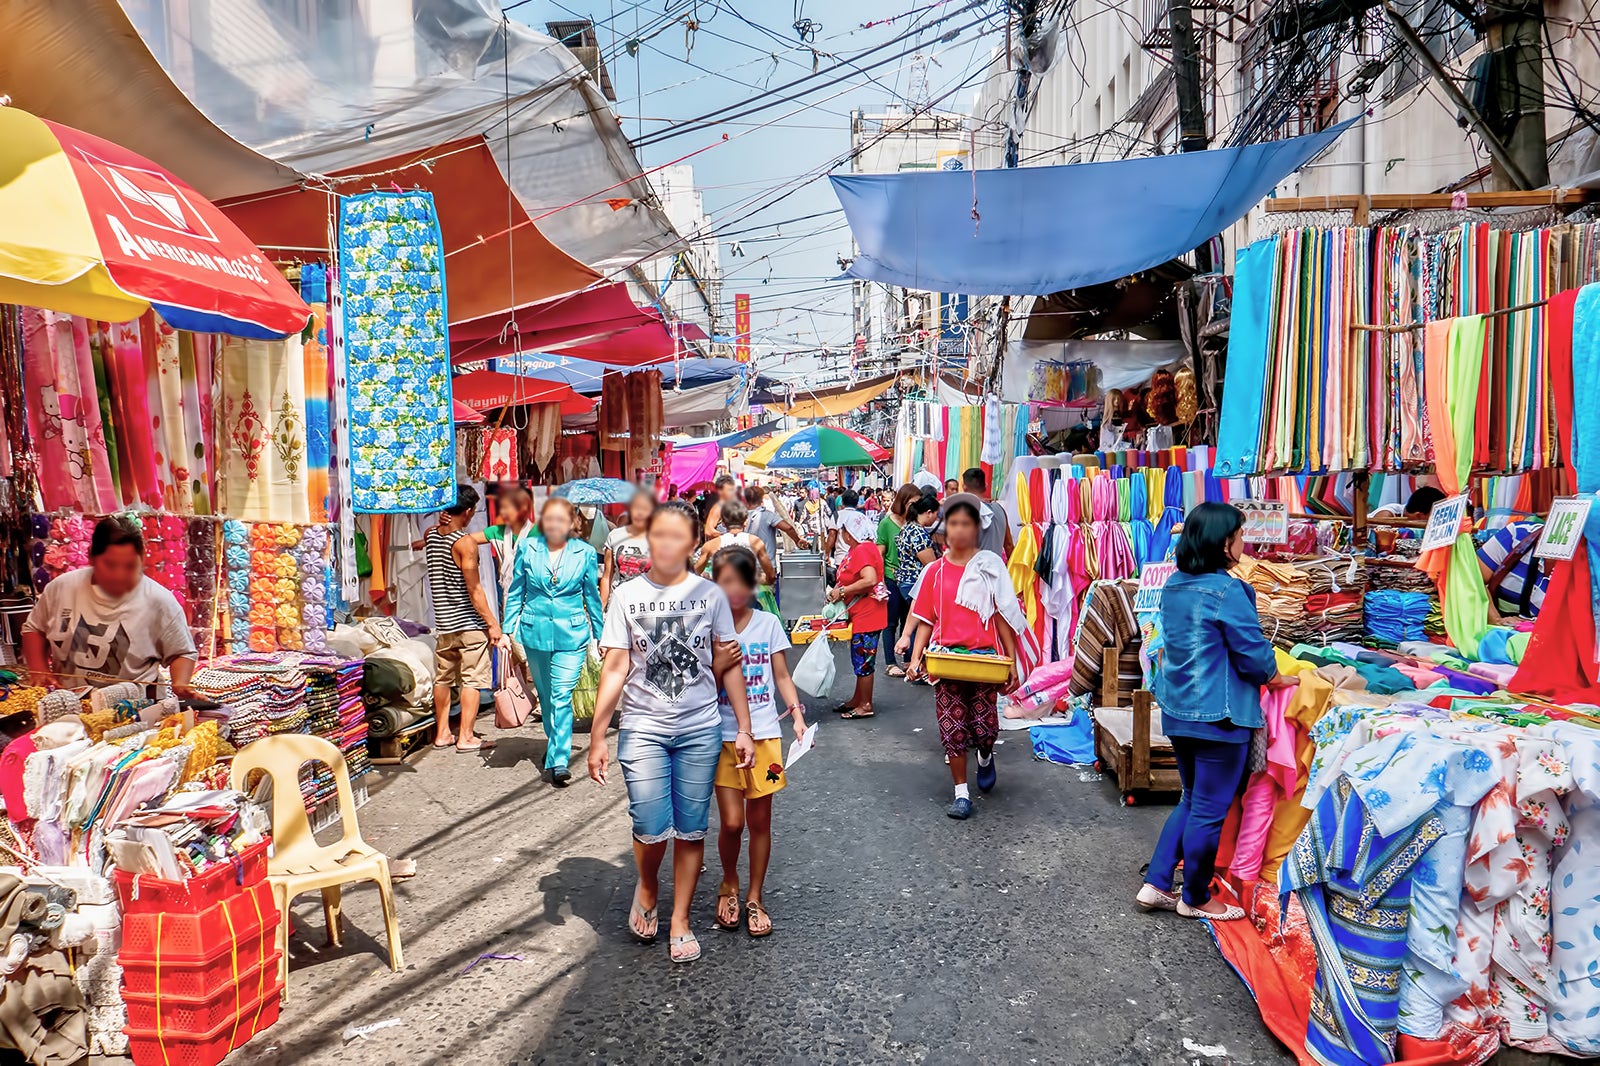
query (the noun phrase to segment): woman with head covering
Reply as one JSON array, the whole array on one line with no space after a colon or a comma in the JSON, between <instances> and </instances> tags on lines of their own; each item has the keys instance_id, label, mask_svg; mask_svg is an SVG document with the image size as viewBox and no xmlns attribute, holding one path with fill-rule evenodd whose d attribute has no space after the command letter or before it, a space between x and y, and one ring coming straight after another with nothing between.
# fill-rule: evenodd
<instances>
[{"instance_id":1,"label":"woman with head covering","mask_svg":"<svg viewBox=\"0 0 1600 1066\"><path fill-rule=\"evenodd\" d=\"M837 709L847 719L873 717L872 698L874 673L879 641L888 619L883 557L876 542L876 523L862 511L852 508L841 512L838 533L847 549L839 566L836 584L827 594L827 601L846 603L852 626L851 657L856 683L853 697Z\"/></svg>"}]
</instances>

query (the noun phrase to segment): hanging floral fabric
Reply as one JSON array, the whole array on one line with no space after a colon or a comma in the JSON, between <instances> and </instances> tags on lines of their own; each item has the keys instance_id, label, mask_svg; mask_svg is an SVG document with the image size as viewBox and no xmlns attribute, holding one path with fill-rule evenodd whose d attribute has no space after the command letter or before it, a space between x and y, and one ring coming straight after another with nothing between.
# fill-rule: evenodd
<instances>
[{"instance_id":1,"label":"hanging floral fabric","mask_svg":"<svg viewBox=\"0 0 1600 1066\"><path fill-rule=\"evenodd\" d=\"M376 192L339 199L339 283L342 294L342 330L347 389L352 504L355 511L378 513L428 513L452 504L456 493L456 451L450 378L443 248L432 196L423 192ZM298 357L300 378L304 377L303 359ZM303 389L300 420L304 420Z\"/></svg>"},{"instance_id":2,"label":"hanging floral fabric","mask_svg":"<svg viewBox=\"0 0 1600 1066\"><path fill-rule=\"evenodd\" d=\"M229 517L251 522L310 523L310 506L306 484L305 401L303 347L297 335L277 342L229 337L223 339L219 353L222 398L218 431L220 511Z\"/></svg>"},{"instance_id":3,"label":"hanging floral fabric","mask_svg":"<svg viewBox=\"0 0 1600 1066\"><path fill-rule=\"evenodd\" d=\"M113 511L121 504L107 459L88 325L83 319L25 307L22 311L25 341L24 368L31 402L24 403L31 432L40 443L41 487L47 509L70 508L92 515Z\"/></svg>"},{"instance_id":4,"label":"hanging floral fabric","mask_svg":"<svg viewBox=\"0 0 1600 1066\"><path fill-rule=\"evenodd\" d=\"M481 447L482 454L479 475L481 480L493 482L519 479L516 430L508 427L484 429Z\"/></svg>"}]
</instances>

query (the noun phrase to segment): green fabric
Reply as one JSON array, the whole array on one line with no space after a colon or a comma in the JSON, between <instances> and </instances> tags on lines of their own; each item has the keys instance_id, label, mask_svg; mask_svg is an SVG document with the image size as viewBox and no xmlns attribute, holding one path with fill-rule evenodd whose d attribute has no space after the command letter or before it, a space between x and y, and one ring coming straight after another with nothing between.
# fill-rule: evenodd
<instances>
[{"instance_id":1,"label":"green fabric","mask_svg":"<svg viewBox=\"0 0 1600 1066\"><path fill-rule=\"evenodd\" d=\"M890 515L884 515L878 525L876 540L884 559L886 573L891 575L897 572L898 564L898 554L897 537L901 527Z\"/></svg>"},{"instance_id":2,"label":"green fabric","mask_svg":"<svg viewBox=\"0 0 1600 1066\"><path fill-rule=\"evenodd\" d=\"M1531 632L1518 632L1510 637L1507 641L1507 655L1513 663L1520 664L1526 653L1531 636Z\"/></svg>"},{"instance_id":3,"label":"green fabric","mask_svg":"<svg viewBox=\"0 0 1600 1066\"><path fill-rule=\"evenodd\" d=\"M1463 490L1469 483L1475 448L1476 411L1486 328L1481 315L1457 319L1451 329L1448 348L1448 385L1447 402L1455 445L1457 479ZM1443 614L1447 635L1464 657L1476 660L1479 643L1488 628L1489 598L1471 534L1461 534L1452 548L1445 584Z\"/></svg>"}]
</instances>

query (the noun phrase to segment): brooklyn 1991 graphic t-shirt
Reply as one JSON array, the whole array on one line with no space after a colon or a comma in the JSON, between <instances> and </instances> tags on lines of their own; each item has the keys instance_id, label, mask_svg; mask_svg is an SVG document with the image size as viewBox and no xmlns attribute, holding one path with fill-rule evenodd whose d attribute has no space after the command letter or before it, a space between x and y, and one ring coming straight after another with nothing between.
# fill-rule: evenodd
<instances>
[{"instance_id":1,"label":"brooklyn 1991 graphic t-shirt","mask_svg":"<svg viewBox=\"0 0 1600 1066\"><path fill-rule=\"evenodd\" d=\"M602 648L627 648L630 652L630 667L621 699L621 728L667 736L683 735L719 726L717 683L712 671L713 643L736 639L730 608L719 586L698 575L688 574L672 587L657 586L646 574L613 589L600 640Z\"/></svg>"}]
</instances>

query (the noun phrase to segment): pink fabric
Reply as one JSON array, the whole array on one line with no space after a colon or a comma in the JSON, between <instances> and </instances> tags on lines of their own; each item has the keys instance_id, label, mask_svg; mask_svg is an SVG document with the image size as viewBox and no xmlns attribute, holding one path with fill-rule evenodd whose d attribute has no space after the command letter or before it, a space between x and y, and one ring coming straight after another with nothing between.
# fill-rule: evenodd
<instances>
[{"instance_id":1,"label":"pink fabric","mask_svg":"<svg viewBox=\"0 0 1600 1066\"><path fill-rule=\"evenodd\" d=\"M1261 702L1269 737L1266 773L1277 783L1284 794L1288 794L1295 789L1298 771L1296 740L1293 725L1286 720L1285 713L1296 692L1295 688L1264 688Z\"/></svg>"},{"instance_id":2,"label":"pink fabric","mask_svg":"<svg viewBox=\"0 0 1600 1066\"><path fill-rule=\"evenodd\" d=\"M1269 763L1269 769L1253 774L1240 802L1241 812L1240 823L1229 871L1234 876L1243 881L1259 880L1266 844L1271 828L1273 811L1277 803L1286 796Z\"/></svg>"},{"instance_id":3,"label":"pink fabric","mask_svg":"<svg viewBox=\"0 0 1600 1066\"><path fill-rule=\"evenodd\" d=\"M1492 663L1473 663L1468 668L1468 673L1488 680L1505 689L1510 685L1518 670L1516 665Z\"/></svg>"},{"instance_id":4,"label":"pink fabric","mask_svg":"<svg viewBox=\"0 0 1600 1066\"><path fill-rule=\"evenodd\" d=\"M108 326L111 342L107 369L112 397L118 408L116 426L126 434L126 451L119 447L119 464L132 473L130 486L141 501L154 508L162 507L163 500L156 469L156 446L151 434L151 419L145 370L145 339L142 335L147 324L153 326L153 315L147 315L144 319L126 323L115 323ZM155 339L152 335L148 340L153 349Z\"/></svg>"},{"instance_id":5,"label":"pink fabric","mask_svg":"<svg viewBox=\"0 0 1600 1066\"><path fill-rule=\"evenodd\" d=\"M660 487L664 492L674 485L686 490L703 482L710 482L716 477L716 465L719 454L719 447L714 441L704 444L673 448L667 463L667 475Z\"/></svg>"},{"instance_id":6,"label":"pink fabric","mask_svg":"<svg viewBox=\"0 0 1600 1066\"><path fill-rule=\"evenodd\" d=\"M1030 672L1025 682L1012 694L1011 699L1015 702L1027 701L1037 695L1056 688L1070 680L1074 663L1069 659L1042 665Z\"/></svg>"},{"instance_id":7,"label":"pink fabric","mask_svg":"<svg viewBox=\"0 0 1600 1066\"><path fill-rule=\"evenodd\" d=\"M1443 679L1443 675L1436 671L1422 666L1408 663L1398 662L1392 664L1393 668L1413 681L1418 689L1426 688Z\"/></svg>"},{"instance_id":8,"label":"pink fabric","mask_svg":"<svg viewBox=\"0 0 1600 1066\"><path fill-rule=\"evenodd\" d=\"M38 481L45 511L78 510L78 497L71 479L67 474L69 461L55 379L55 361L52 353L53 313L23 307L24 360L24 385L30 401L24 405L28 431L37 451L39 470Z\"/></svg>"}]
</instances>

